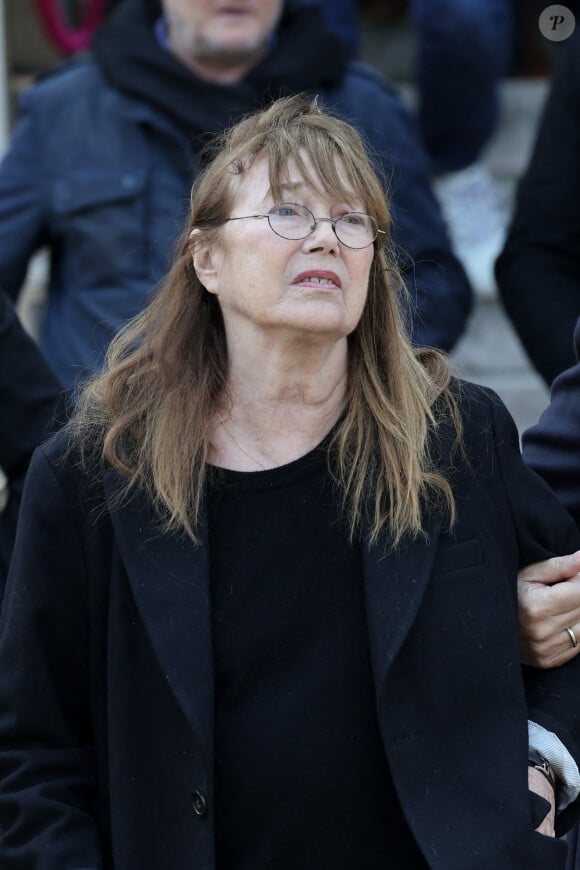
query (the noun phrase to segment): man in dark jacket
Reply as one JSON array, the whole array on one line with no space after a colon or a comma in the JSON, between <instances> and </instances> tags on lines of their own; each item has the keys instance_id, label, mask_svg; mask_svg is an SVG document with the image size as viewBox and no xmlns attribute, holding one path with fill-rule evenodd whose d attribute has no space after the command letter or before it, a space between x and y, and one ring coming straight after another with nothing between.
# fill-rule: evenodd
<instances>
[{"instance_id":1,"label":"man in dark jacket","mask_svg":"<svg viewBox=\"0 0 580 870\"><path fill-rule=\"evenodd\" d=\"M126 320L140 311L168 266L185 215L191 183L200 168L201 151L213 134L274 97L297 91L309 92L365 132L391 189L397 240L412 298L415 341L450 350L462 332L472 303L470 289L462 267L451 252L443 221L429 186L428 165L415 124L398 95L371 69L349 60L349 49L327 29L318 8L279 0L241 0L233 7L191 0L149 0L121 0L97 36L92 56L70 63L35 86L23 98L21 118L0 171L0 284L16 299L31 255L45 244L52 250L47 311L41 334L42 351L65 386L99 366L108 341Z\"/></svg>"},{"instance_id":2,"label":"man in dark jacket","mask_svg":"<svg viewBox=\"0 0 580 870\"><path fill-rule=\"evenodd\" d=\"M531 161L519 185L515 212L504 249L496 264L496 275L502 301L532 363L548 384L561 372L574 364L574 356L570 340L580 309L580 68L580 27L564 45L552 81Z\"/></svg>"}]
</instances>

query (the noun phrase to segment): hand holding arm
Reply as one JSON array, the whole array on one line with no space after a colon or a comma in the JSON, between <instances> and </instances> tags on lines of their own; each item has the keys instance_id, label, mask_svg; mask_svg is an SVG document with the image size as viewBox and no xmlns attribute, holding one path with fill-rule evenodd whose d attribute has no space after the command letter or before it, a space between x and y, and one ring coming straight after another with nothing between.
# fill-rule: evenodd
<instances>
[{"instance_id":1,"label":"hand holding arm","mask_svg":"<svg viewBox=\"0 0 580 870\"><path fill-rule=\"evenodd\" d=\"M552 668L563 664L576 656L580 650L580 550L572 554L553 558L526 566L518 573L518 591L520 646L522 662L539 668ZM579 643L575 648L566 628L577 631Z\"/></svg>"}]
</instances>

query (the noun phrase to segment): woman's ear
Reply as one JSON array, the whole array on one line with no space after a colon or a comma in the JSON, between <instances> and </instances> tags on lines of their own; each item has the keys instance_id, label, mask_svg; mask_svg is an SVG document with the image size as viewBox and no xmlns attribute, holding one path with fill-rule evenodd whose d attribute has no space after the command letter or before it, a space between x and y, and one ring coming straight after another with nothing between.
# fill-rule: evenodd
<instances>
[{"instance_id":1,"label":"woman's ear","mask_svg":"<svg viewBox=\"0 0 580 870\"><path fill-rule=\"evenodd\" d=\"M192 263L197 276L202 285L211 293L218 295L218 289L217 250L215 242L205 241L201 229L195 228L190 234Z\"/></svg>"}]
</instances>

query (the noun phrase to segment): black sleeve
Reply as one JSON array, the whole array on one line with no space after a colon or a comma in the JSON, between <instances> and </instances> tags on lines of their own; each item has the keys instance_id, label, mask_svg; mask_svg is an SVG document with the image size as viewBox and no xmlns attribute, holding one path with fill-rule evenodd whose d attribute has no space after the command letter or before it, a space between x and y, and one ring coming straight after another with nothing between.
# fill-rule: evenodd
<instances>
[{"instance_id":1,"label":"black sleeve","mask_svg":"<svg viewBox=\"0 0 580 870\"><path fill-rule=\"evenodd\" d=\"M517 540L520 567L557 555L580 549L580 534L572 518L562 506L548 485L524 463L520 453L518 432L511 417L498 398L492 401L497 460ZM565 665L547 670L524 666L523 673L528 705L528 718L557 735L580 767L580 658L576 657ZM558 836L575 822L580 811L580 797L557 817Z\"/></svg>"},{"instance_id":2,"label":"black sleeve","mask_svg":"<svg viewBox=\"0 0 580 870\"><path fill-rule=\"evenodd\" d=\"M532 363L549 384L561 372L575 363L570 340L580 309L580 127L580 28L576 33L563 48L551 85L530 164L519 185L515 212L504 249L496 264L496 276L502 301Z\"/></svg>"},{"instance_id":3,"label":"black sleeve","mask_svg":"<svg viewBox=\"0 0 580 870\"><path fill-rule=\"evenodd\" d=\"M578 362L556 378L552 387L550 404L541 417L538 423L524 432L522 438L524 460L545 479L580 527L580 363ZM580 320L575 333L575 341L577 353L580 349Z\"/></svg>"},{"instance_id":4,"label":"black sleeve","mask_svg":"<svg viewBox=\"0 0 580 870\"><path fill-rule=\"evenodd\" d=\"M25 487L18 533L0 623L0 671L3 680L0 695L0 867L26 870L102 870L103 865L95 814L95 757L90 713L89 616L86 561L77 505L69 499L41 450L35 452Z\"/></svg>"},{"instance_id":5,"label":"black sleeve","mask_svg":"<svg viewBox=\"0 0 580 870\"><path fill-rule=\"evenodd\" d=\"M9 498L7 506L0 514L0 602L13 547L25 474L32 454L39 443L63 423L67 412L67 396L32 338L25 332L7 295L0 290L0 466L9 479Z\"/></svg>"},{"instance_id":6,"label":"black sleeve","mask_svg":"<svg viewBox=\"0 0 580 870\"><path fill-rule=\"evenodd\" d=\"M0 465L9 477L17 477L24 473L34 450L58 423L64 411L64 400L63 389L33 340L22 327L12 304L4 292L0 290Z\"/></svg>"}]
</instances>

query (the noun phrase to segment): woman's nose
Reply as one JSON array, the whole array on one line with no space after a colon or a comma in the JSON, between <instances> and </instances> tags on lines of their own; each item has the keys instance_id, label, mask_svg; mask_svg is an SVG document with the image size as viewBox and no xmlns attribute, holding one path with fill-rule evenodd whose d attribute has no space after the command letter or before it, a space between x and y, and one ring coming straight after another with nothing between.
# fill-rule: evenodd
<instances>
[{"instance_id":1,"label":"woman's nose","mask_svg":"<svg viewBox=\"0 0 580 870\"><path fill-rule=\"evenodd\" d=\"M328 218L316 218L313 231L304 241L311 243L311 247L322 247L339 250L339 243L335 232L333 219Z\"/></svg>"}]
</instances>

